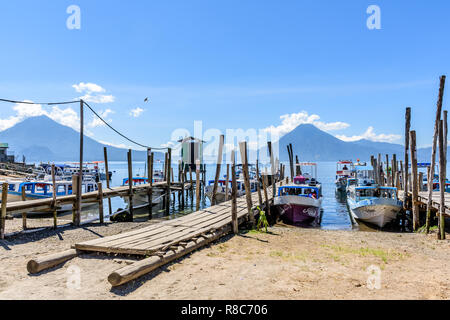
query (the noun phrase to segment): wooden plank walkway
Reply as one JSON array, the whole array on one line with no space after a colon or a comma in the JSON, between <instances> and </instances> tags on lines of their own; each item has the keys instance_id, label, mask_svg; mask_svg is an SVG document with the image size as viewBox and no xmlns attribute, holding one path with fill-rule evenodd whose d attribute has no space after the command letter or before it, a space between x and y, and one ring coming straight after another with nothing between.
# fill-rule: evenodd
<instances>
[{"instance_id":1,"label":"wooden plank walkway","mask_svg":"<svg viewBox=\"0 0 450 320\"><path fill-rule=\"evenodd\" d=\"M32 210L42 210L51 209L53 204L53 198L44 198L46 199L31 200L12 202L8 202L6 210L7 214L18 213L26 213ZM120 196L129 196L129 186L118 186L120 187L106 188L103 189L103 198L110 198ZM97 202L99 194L97 190L92 192L82 193L82 203L90 203ZM57 205L73 204L76 199L76 195L70 195L68 196L61 196L56 198ZM142 184L144 185L133 186L133 194L146 193L149 187L149 184ZM167 182L158 182L153 184L152 189L165 189L167 186ZM181 191L181 183L175 182L171 184L171 190ZM190 187L190 183L185 183L184 189L188 189Z\"/></svg>"},{"instance_id":2,"label":"wooden plank walkway","mask_svg":"<svg viewBox=\"0 0 450 320\"><path fill-rule=\"evenodd\" d=\"M203 237L213 234L217 231L227 229L231 230L231 200L188 215L172 220L167 221L129 232L112 236L92 240L75 244L73 248L83 251L89 251L109 253L141 255L161 255L168 250L172 250L178 246L198 237ZM238 219L243 220L247 217L248 212L245 195L237 199L237 213ZM258 195L255 191L252 195L252 202L255 208L258 203ZM267 190L269 199L272 199L272 187Z\"/></svg>"},{"instance_id":3,"label":"wooden plank walkway","mask_svg":"<svg viewBox=\"0 0 450 320\"><path fill-rule=\"evenodd\" d=\"M432 206L435 210L439 211L440 209L440 195L439 191L433 191L432 196ZM428 192L426 191L420 191L418 196L418 200L422 205L426 205L428 201ZM445 214L446 216L450 216L450 193L445 193ZM399 199L403 199L404 192L403 190L399 190ZM412 192L408 192L408 196L412 198Z\"/></svg>"}]
</instances>

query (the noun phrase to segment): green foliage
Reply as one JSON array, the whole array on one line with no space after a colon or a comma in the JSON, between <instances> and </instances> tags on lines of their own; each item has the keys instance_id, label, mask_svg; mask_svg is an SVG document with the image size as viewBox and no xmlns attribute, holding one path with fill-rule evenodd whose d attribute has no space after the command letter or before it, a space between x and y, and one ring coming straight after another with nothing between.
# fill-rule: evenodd
<instances>
[{"instance_id":1,"label":"green foliage","mask_svg":"<svg viewBox=\"0 0 450 320\"><path fill-rule=\"evenodd\" d=\"M269 232L268 231L269 224L266 217L265 212L260 209L258 205L257 209L259 210L259 217L257 225L257 230L259 231L263 226L265 229L265 233Z\"/></svg>"}]
</instances>

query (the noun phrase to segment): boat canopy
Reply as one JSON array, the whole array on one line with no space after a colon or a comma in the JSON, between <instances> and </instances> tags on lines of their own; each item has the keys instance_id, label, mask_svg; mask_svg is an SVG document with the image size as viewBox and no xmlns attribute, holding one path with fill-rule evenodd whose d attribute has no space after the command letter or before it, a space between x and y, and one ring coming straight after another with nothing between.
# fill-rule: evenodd
<instances>
[{"instance_id":1,"label":"boat canopy","mask_svg":"<svg viewBox=\"0 0 450 320\"><path fill-rule=\"evenodd\" d=\"M301 186L282 186L278 188L278 196L295 195L301 196L305 196L318 197L316 196L320 194L320 192L319 188L312 186L307 186L303 185Z\"/></svg>"}]
</instances>

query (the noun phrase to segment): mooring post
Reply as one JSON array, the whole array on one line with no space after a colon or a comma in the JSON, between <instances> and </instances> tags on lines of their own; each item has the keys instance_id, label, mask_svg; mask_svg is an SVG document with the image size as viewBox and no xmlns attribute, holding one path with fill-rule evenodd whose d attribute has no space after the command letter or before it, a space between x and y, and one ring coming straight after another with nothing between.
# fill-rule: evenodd
<instances>
[{"instance_id":1,"label":"mooring post","mask_svg":"<svg viewBox=\"0 0 450 320\"><path fill-rule=\"evenodd\" d=\"M225 189L225 201L228 201L229 186L230 178L230 164L227 164L226 182Z\"/></svg>"},{"instance_id":2,"label":"mooring post","mask_svg":"<svg viewBox=\"0 0 450 320\"><path fill-rule=\"evenodd\" d=\"M7 200L9 185L8 183L3 183L2 186L2 200L1 207L0 226L0 238L3 240L5 237L5 225L6 221L7 205Z\"/></svg>"},{"instance_id":3,"label":"mooring post","mask_svg":"<svg viewBox=\"0 0 450 320\"><path fill-rule=\"evenodd\" d=\"M260 180L259 162L259 160L256 160L256 177L257 183L256 181L257 186L258 198L259 202L259 206L262 207L263 203L261 191Z\"/></svg>"},{"instance_id":4,"label":"mooring post","mask_svg":"<svg viewBox=\"0 0 450 320\"><path fill-rule=\"evenodd\" d=\"M267 184L268 182L267 175L267 171L265 167L265 174L262 174L262 181L263 185L265 202L266 208L267 216L270 216L270 204L268 196L267 188L268 188Z\"/></svg>"},{"instance_id":5,"label":"mooring post","mask_svg":"<svg viewBox=\"0 0 450 320\"><path fill-rule=\"evenodd\" d=\"M105 163L106 179L106 185L107 189L110 189L110 183L109 168L107 152L107 147L104 147L104 159ZM110 217L112 214L112 210L111 199L112 198L108 197L108 201L109 215Z\"/></svg>"},{"instance_id":6,"label":"mooring post","mask_svg":"<svg viewBox=\"0 0 450 320\"><path fill-rule=\"evenodd\" d=\"M99 216L100 224L103 224L104 222L104 216L103 199L104 199L103 194L102 183L100 180L97 184L98 188L98 196L99 212Z\"/></svg>"},{"instance_id":7,"label":"mooring post","mask_svg":"<svg viewBox=\"0 0 450 320\"><path fill-rule=\"evenodd\" d=\"M51 167L52 186L53 190L52 195L53 201L52 205L53 213L53 228L56 229L57 227L57 201L56 197L57 193L57 189L55 173L55 166L53 163Z\"/></svg>"},{"instance_id":8,"label":"mooring post","mask_svg":"<svg viewBox=\"0 0 450 320\"><path fill-rule=\"evenodd\" d=\"M147 164L148 162L147 169L148 170L147 174L149 185L148 193L147 198L148 196L149 209L148 213L149 213L148 217L150 221L152 218L152 211L153 205L152 201L153 193L152 187L153 189L153 167L154 153L152 153L151 148L148 148L147 151Z\"/></svg>"},{"instance_id":9,"label":"mooring post","mask_svg":"<svg viewBox=\"0 0 450 320\"><path fill-rule=\"evenodd\" d=\"M221 166L223 154L224 136L225 135L221 135L219 140L218 157L216 169L216 173L212 192L211 200L211 204L212 206L216 204L216 194L218 186L218 181L220 177Z\"/></svg>"},{"instance_id":10,"label":"mooring post","mask_svg":"<svg viewBox=\"0 0 450 320\"><path fill-rule=\"evenodd\" d=\"M167 157L167 183L166 196L165 201L166 199L165 210L166 214L169 214L170 212L170 198L171 190L170 186L171 182L171 159L172 161L171 153L172 149L170 148L168 148Z\"/></svg>"},{"instance_id":11,"label":"mooring post","mask_svg":"<svg viewBox=\"0 0 450 320\"><path fill-rule=\"evenodd\" d=\"M199 211L200 209L200 171L200 163L201 163L199 159L197 159L196 162L196 211Z\"/></svg>"},{"instance_id":12,"label":"mooring post","mask_svg":"<svg viewBox=\"0 0 450 320\"><path fill-rule=\"evenodd\" d=\"M438 240L445 240L445 216L444 218L445 210L445 191L446 169L446 161L445 157L446 155L444 147L445 147L444 138L445 135L444 130L445 130L444 125L444 121L440 119L439 132L439 186L440 200L439 213L438 226L439 226L438 230L438 234L437 236Z\"/></svg>"},{"instance_id":13,"label":"mooring post","mask_svg":"<svg viewBox=\"0 0 450 320\"><path fill-rule=\"evenodd\" d=\"M274 195L276 191L276 183L275 174L276 172L274 158L271 141L270 141L266 144L268 144L268 149L270 157L271 165L272 187L272 191ZM298 161L298 156L296 156L297 158L297 163Z\"/></svg>"},{"instance_id":14,"label":"mooring post","mask_svg":"<svg viewBox=\"0 0 450 320\"><path fill-rule=\"evenodd\" d=\"M132 151L130 148L127 154L128 170L128 174L129 194L129 210L131 217L131 221L135 220L134 219L133 204L133 182L132 163Z\"/></svg>"},{"instance_id":15,"label":"mooring post","mask_svg":"<svg viewBox=\"0 0 450 320\"><path fill-rule=\"evenodd\" d=\"M238 234L239 230L238 231L237 210L237 191L236 170L235 151L233 150L231 153L232 169L231 167L232 185L231 196L232 200L231 204L232 222L232 227L234 234Z\"/></svg>"},{"instance_id":16,"label":"mooring post","mask_svg":"<svg viewBox=\"0 0 450 320\"><path fill-rule=\"evenodd\" d=\"M411 108L407 106L405 114L405 144L404 161L403 184L404 195L403 200L403 204L404 206L402 214L402 230L405 231L406 217L407 204L408 194L408 190L409 168L409 158L408 154L409 144L410 133L411 115Z\"/></svg>"},{"instance_id":17,"label":"mooring post","mask_svg":"<svg viewBox=\"0 0 450 320\"><path fill-rule=\"evenodd\" d=\"M396 154L393 154L392 163L393 175L392 186L395 187L397 186L398 174L397 159Z\"/></svg>"},{"instance_id":18,"label":"mooring post","mask_svg":"<svg viewBox=\"0 0 450 320\"><path fill-rule=\"evenodd\" d=\"M253 228L255 225L255 218L252 209L252 203L251 192L248 167L247 143L246 141L245 141L239 143L241 155L241 158L243 166L244 184L247 203L247 205L249 220Z\"/></svg>"},{"instance_id":19,"label":"mooring post","mask_svg":"<svg viewBox=\"0 0 450 320\"><path fill-rule=\"evenodd\" d=\"M436 154L438 134L442 110L443 99L445 84L446 76L444 75L440 77L440 84L436 112L434 130L432 149L431 161L430 170L430 178L427 183L428 185L427 213L426 216L426 232L429 233L430 226L430 222L432 206L433 182L434 177L434 173L436 162Z\"/></svg>"},{"instance_id":20,"label":"mooring post","mask_svg":"<svg viewBox=\"0 0 450 320\"><path fill-rule=\"evenodd\" d=\"M79 191L76 196L77 200L77 207L75 225L79 226L81 222L82 197L82 193L83 171L83 152L84 124L84 102L81 98L80 103L80 157L80 162L78 185L78 191Z\"/></svg>"},{"instance_id":21,"label":"mooring post","mask_svg":"<svg viewBox=\"0 0 450 320\"><path fill-rule=\"evenodd\" d=\"M179 164L180 172L180 177L179 179L181 183L181 204L181 210L184 210L185 204L185 179L184 168L182 164L182 163L181 159Z\"/></svg>"},{"instance_id":22,"label":"mooring post","mask_svg":"<svg viewBox=\"0 0 450 320\"><path fill-rule=\"evenodd\" d=\"M26 230L27 228L27 214L28 213L24 212L22 214L22 220L23 230ZM22 201L26 201L26 191L23 185L21 188L21 197Z\"/></svg>"},{"instance_id":23,"label":"mooring post","mask_svg":"<svg viewBox=\"0 0 450 320\"><path fill-rule=\"evenodd\" d=\"M72 195L73 193L75 195L75 199L72 208L72 221L73 225L77 225L77 214L78 208L77 210L78 204L78 199L77 195L79 192L79 182L78 184L79 179L79 175L73 175L72 178Z\"/></svg>"},{"instance_id":24,"label":"mooring post","mask_svg":"<svg viewBox=\"0 0 450 320\"><path fill-rule=\"evenodd\" d=\"M421 193L423 190L423 183L424 179L423 179L424 177L423 172L419 172L418 177L418 185L419 183L418 188Z\"/></svg>"},{"instance_id":25,"label":"mooring post","mask_svg":"<svg viewBox=\"0 0 450 320\"><path fill-rule=\"evenodd\" d=\"M287 146L289 159L290 165L290 170L291 178L292 180L294 176L294 172L293 155L292 144L290 144Z\"/></svg>"},{"instance_id":26,"label":"mooring post","mask_svg":"<svg viewBox=\"0 0 450 320\"><path fill-rule=\"evenodd\" d=\"M413 226L413 230L416 231L420 227L419 222L419 216L418 193L418 177L417 160L416 137L416 131L410 131L410 151L411 155L412 179L412 196Z\"/></svg>"}]
</instances>

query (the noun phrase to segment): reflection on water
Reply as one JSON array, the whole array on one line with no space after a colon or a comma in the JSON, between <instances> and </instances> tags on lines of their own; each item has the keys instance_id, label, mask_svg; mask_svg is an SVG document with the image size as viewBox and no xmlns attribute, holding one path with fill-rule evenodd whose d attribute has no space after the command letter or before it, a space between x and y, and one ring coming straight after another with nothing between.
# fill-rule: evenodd
<instances>
[{"instance_id":1,"label":"reflection on water","mask_svg":"<svg viewBox=\"0 0 450 320\"><path fill-rule=\"evenodd\" d=\"M322 184L324 200L322 205L323 211L322 222L320 228L328 230L352 230L352 222L347 208L345 196L336 192L335 183L335 178L336 166L335 162L318 162L318 179ZM185 209L180 211L178 201L178 195L175 193L175 203L171 204L170 215L166 216L165 211L160 207L153 207L153 218L156 222L161 219L170 219L192 213L195 209L195 189L193 196L186 198ZM122 182L128 175L127 162L109 162L110 171L113 171L111 186L121 186ZM98 207L93 206L87 210L83 210L82 220L90 220L98 217ZM146 168L145 162L133 162L133 175L145 176ZM127 208L125 203L119 196L111 199L113 213L120 208ZM148 209L144 208L134 212L136 220L144 220L148 218ZM216 165L207 165L206 181L213 180L215 175ZM202 199L201 208L205 208L210 206L210 201L206 198ZM108 202L105 198L104 205L104 211L106 217L109 211L108 206ZM163 163L155 163L155 169L163 170ZM71 213L66 213L61 217L71 220ZM226 174L226 166L222 166L221 178ZM174 164L175 181L177 181L177 164ZM103 182L104 188L106 188L106 182ZM287 168L290 164L286 164Z\"/></svg>"}]
</instances>

